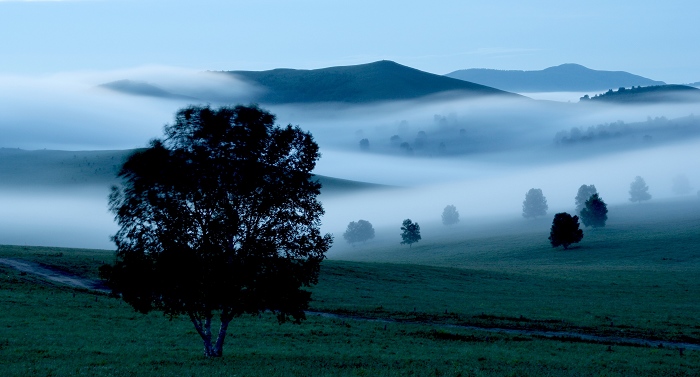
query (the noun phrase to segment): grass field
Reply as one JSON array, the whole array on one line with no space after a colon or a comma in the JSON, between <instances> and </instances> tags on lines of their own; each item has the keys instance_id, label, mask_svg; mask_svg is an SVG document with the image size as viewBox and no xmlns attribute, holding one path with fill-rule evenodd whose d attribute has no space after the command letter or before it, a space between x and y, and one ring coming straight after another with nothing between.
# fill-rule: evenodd
<instances>
[{"instance_id":1,"label":"grass field","mask_svg":"<svg viewBox=\"0 0 700 377\"><path fill-rule=\"evenodd\" d=\"M379 241L333 254L323 265L319 284L314 289L313 310L400 321L385 322L311 316L301 325L279 325L270 317L244 317L234 322L221 360L207 360L202 357L199 337L186 319L169 320L158 314L142 316L117 299L50 284L0 265L0 374L9 376L32 375L230 375L311 376L316 375L365 376L402 375L431 376L574 375L578 376L699 375L700 351L686 350L683 355L676 349L602 344L443 327L441 323L574 331L584 333L674 340L700 344L700 206L693 201L612 208L607 228L586 231L582 243L572 250L551 249L546 240L550 219L513 223L498 229L484 229L476 233L453 229L451 236L427 237L411 248ZM111 251L2 246L0 256L26 259L94 278L97 266L113 259Z\"/></svg>"}]
</instances>

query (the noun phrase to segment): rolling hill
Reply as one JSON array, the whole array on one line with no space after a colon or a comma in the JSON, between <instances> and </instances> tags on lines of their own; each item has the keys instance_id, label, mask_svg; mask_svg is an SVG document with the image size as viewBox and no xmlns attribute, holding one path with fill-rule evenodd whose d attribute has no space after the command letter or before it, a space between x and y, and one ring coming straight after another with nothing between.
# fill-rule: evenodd
<instances>
[{"instance_id":1,"label":"rolling hill","mask_svg":"<svg viewBox=\"0 0 700 377\"><path fill-rule=\"evenodd\" d=\"M532 92L562 92L597 91L623 87L661 85L665 83L622 71L611 71L593 70L578 64L563 64L537 71L481 69L468 69L455 71L447 74L445 76L492 87L507 91L523 93Z\"/></svg>"},{"instance_id":2,"label":"rolling hill","mask_svg":"<svg viewBox=\"0 0 700 377\"><path fill-rule=\"evenodd\" d=\"M0 148L0 189L17 189L21 190L32 189L51 190L82 187L101 187L107 190L110 186L120 183L117 174L123 163L135 150L79 151L37 150L27 150L8 148ZM351 193L369 189L376 189L389 188L387 186L317 175L315 177L322 185L322 195L326 197Z\"/></svg>"},{"instance_id":3,"label":"rolling hill","mask_svg":"<svg viewBox=\"0 0 700 377\"><path fill-rule=\"evenodd\" d=\"M312 103L327 102L350 103L365 103L396 100L407 100L436 95L474 97L485 96L517 96L513 94L486 86L420 71L391 61L380 61L371 63L349 66L342 66L311 70L279 69L264 71L234 71L224 72L264 89L262 93L255 100L262 103Z\"/></svg>"},{"instance_id":4,"label":"rolling hill","mask_svg":"<svg viewBox=\"0 0 700 377\"><path fill-rule=\"evenodd\" d=\"M142 96L162 98L173 99L196 99L196 98L169 92L155 85L146 82L124 79L98 85L98 87L121 93Z\"/></svg>"},{"instance_id":5,"label":"rolling hill","mask_svg":"<svg viewBox=\"0 0 700 377\"><path fill-rule=\"evenodd\" d=\"M691 86L681 85L655 85L657 86L635 87L629 89L621 88L616 91L610 90L606 92L589 98L587 95L581 98L581 102L605 102L623 104L678 102L700 102L700 89Z\"/></svg>"}]
</instances>

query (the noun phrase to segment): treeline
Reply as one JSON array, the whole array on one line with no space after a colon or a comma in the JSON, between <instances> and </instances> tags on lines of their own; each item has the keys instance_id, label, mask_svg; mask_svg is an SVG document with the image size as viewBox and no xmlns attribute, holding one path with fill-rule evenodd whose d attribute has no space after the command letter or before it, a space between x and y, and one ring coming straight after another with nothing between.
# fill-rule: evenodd
<instances>
[{"instance_id":1,"label":"treeline","mask_svg":"<svg viewBox=\"0 0 700 377\"><path fill-rule=\"evenodd\" d=\"M554 139L554 143L558 145L563 145L580 144L608 140L617 140L630 139L648 142L655 141L667 141L700 135L700 119L691 114L690 116L669 120L665 117L658 117L654 118L648 117L646 122L626 123L620 120L612 123L600 124L596 126L582 127L574 127L568 130L563 130L556 133Z\"/></svg>"}]
</instances>

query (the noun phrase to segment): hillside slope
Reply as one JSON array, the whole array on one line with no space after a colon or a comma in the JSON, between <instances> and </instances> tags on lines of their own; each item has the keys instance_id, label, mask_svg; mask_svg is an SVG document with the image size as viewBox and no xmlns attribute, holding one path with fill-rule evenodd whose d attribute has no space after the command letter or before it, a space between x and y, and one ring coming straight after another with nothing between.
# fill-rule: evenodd
<instances>
[{"instance_id":1,"label":"hillside slope","mask_svg":"<svg viewBox=\"0 0 700 377\"><path fill-rule=\"evenodd\" d=\"M651 80L647 78L622 71L611 71L593 70L578 64L564 64L537 71L503 70L487 69L469 69L454 71L444 76L476 83L508 91L525 93L530 92L559 92L598 91L621 87L663 85L664 82Z\"/></svg>"},{"instance_id":2,"label":"hillside slope","mask_svg":"<svg viewBox=\"0 0 700 377\"><path fill-rule=\"evenodd\" d=\"M700 89L691 86L679 85L655 85L657 86L640 87L636 87L628 89L622 88L615 91L609 89L606 93L599 94L589 98L587 95L581 98L582 102L594 101L625 104L646 103L679 102L700 102Z\"/></svg>"},{"instance_id":3,"label":"hillside slope","mask_svg":"<svg viewBox=\"0 0 700 377\"><path fill-rule=\"evenodd\" d=\"M257 86L264 88L264 92L256 100L263 103L308 103L327 102L362 103L382 101L414 99L439 94L470 97L499 95L516 97L516 95L489 87L429 73L401 65L391 61L379 61L372 63L349 66L342 66L311 70L279 69L264 71L235 71L225 72Z\"/></svg>"}]
</instances>

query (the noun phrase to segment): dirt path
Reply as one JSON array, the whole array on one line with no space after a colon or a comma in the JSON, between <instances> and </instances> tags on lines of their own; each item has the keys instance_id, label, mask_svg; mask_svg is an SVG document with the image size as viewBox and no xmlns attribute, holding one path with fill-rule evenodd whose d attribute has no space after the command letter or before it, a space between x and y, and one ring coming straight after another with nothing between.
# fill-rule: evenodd
<instances>
[{"instance_id":1,"label":"dirt path","mask_svg":"<svg viewBox=\"0 0 700 377\"><path fill-rule=\"evenodd\" d=\"M73 287L102 292L103 293L109 293L110 291L98 280L87 279L58 270L45 267L37 263L22 260L6 258L0 258L0 264L4 264L14 268L19 271L33 274L41 277L47 280L61 284L68 285Z\"/></svg>"},{"instance_id":2,"label":"dirt path","mask_svg":"<svg viewBox=\"0 0 700 377\"><path fill-rule=\"evenodd\" d=\"M333 314L334 313L308 311L306 315L312 315L335 319L367 321L383 323L427 325L443 328L464 329L468 330L538 337L564 340L568 339L610 345L627 345L672 348L683 350L695 350L700 351L700 344L687 343L658 340L650 340L638 338L631 338L612 336L600 336L580 333L561 331L550 331L523 329L503 328L483 327L464 325L443 324L429 322L403 321L388 319L380 319L357 316ZM106 293L111 292L100 281L84 278L61 271L45 267L35 263L22 260L6 258L0 258L0 264L5 264L22 272L31 273L54 282L80 288Z\"/></svg>"},{"instance_id":3,"label":"dirt path","mask_svg":"<svg viewBox=\"0 0 700 377\"><path fill-rule=\"evenodd\" d=\"M444 328L462 329L516 335L531 336L551 339L572 340L611 345L632 345L637 346L660 347L675 349L692 350L700 351L700 344L687 343L661 340L650 340L639 338L634 338L611 336L600 336L581 333L562 331L551 331L524 329L484 327L466 325L444 324L431 322L407 321L388 319L380 319L357 316L344 315L322 312L314 312L308 311L306 315L315 315L328 318L333 318L347 320L360 320L383 323L423 325L429 325Z\"/></svg>"}]
</instances>

